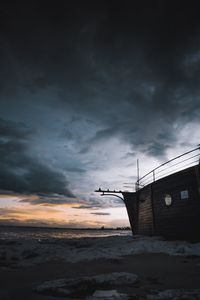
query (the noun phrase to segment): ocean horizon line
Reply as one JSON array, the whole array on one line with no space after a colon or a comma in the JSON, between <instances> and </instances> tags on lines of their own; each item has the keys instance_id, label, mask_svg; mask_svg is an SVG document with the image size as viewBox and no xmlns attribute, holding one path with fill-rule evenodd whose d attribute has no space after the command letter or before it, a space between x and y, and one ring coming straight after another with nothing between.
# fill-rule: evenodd
<instances>
[{"instance_id":1,"label":"ocean horizon line","mask_svg":"<svg viewBox=\"0 0 200 300\"><path fill-rule=\"evenodd\" d=\"M28 228L35 229L47 229L64 230L72 230L76 231L85 230L95 230L93 231L102 230L131 230L131 228L127 226L117 227L107 227L103 226L99 227L66 227L42 226L38 226L24 225L0 224L0 228L4 227L4 228L8 227L15 228L25 228L30 229Z\"/></svg>"}]
</instances>

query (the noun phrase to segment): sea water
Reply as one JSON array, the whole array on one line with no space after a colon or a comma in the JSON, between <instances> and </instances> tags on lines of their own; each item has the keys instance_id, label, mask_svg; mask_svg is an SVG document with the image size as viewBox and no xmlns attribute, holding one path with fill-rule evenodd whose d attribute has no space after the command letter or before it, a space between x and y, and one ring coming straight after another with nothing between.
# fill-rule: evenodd
<instances>
[{"instance_id":1,"label":"sea water","mask_svg":"<svg viewBox=\"0 0 200 300\"><path fill-rule=\"evenodd\" d=\"M61 261L73 263L84 261L88 261L100 259L109 259L120 260L123 256L141 253L164 253L172 255L182 255L180 256L193 255L200 256L200 243L193 244L183 241L166 241L159 237L132 236L131 232L127 230L100 230L72 229L44 228L10 227L0 226L0 258L6 266L18 267L32 265L52 261Z\"/></svg>"},{"instance_id":2,"label":"sea water","mask_svg":"<svg viewBox=\"0 0 200 300\"><path fill-rule=\"evenodd\" d=\"M99 237L120 236L128 236L132 235L130 230L126 230L100 229L83 229L49 228L34 227L4 226L0 226L0 239L16 239L14 240L23 239L31 239L42 240L54 238L67 239L81 238L90 237Z\"/></svg>"}]
</instances>

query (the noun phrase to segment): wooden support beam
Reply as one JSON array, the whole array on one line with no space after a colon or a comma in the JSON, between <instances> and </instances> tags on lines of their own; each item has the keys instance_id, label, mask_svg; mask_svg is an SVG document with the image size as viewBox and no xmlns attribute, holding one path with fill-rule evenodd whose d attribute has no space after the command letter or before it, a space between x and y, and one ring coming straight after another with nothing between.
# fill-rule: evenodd
<instances>
[{"instance_id":1,"label":"wooden support beam","mask_svg":"<svg viewBox=\"0 0 200 300\"><path fill-rule=\"evenodd\" d=\"M106 193L113 193L111 194L115 193L113 194L118 193L123 193L123 191L119 190L118 191L114 190L108 190L110 189L104 190L100 188L97 190L95 190L95 192Z\"/></svg>"}]
</instances>

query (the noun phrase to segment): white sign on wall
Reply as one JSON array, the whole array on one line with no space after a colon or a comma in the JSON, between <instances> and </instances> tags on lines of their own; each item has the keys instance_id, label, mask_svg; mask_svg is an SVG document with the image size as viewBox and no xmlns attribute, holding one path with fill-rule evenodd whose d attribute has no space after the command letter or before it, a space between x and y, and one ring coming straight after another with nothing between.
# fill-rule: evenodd
<instances>
[{"instance_id":1,"label":"white sign on wall","mask_svg":"<svg viewBox=\"0 0 200 300\"><path fill-rule=\"evenodd\" d=\"M188 199L189 197L189 195L188 190L185 190L180 192L181 196L181 199Z\"/></svg>"}]
</instances>

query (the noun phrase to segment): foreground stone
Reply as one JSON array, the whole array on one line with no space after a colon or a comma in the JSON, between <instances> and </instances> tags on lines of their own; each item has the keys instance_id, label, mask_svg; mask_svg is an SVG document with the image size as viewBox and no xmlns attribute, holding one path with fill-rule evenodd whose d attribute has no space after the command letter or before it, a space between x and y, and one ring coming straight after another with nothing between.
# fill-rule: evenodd
<instances>
[{"instance_id":1,"label":"foreground stone","mask_svg":"<svg viewBox=\"0 0 200 300\"><path fill-rule=\"evenodd\" d=\"M86 298L86 300L127 300L129 299L128 295L120 293L116 290L97 290L93 295Z\"/></svg>"},{"instance_id":2,"label":"foreground stone","mask_svg":"<svg viewBox=\"0 0 200 300\"><path fill-rule=\"evenodd\" d=\"M74 279L60 279L46 282L36 288L36 291L39 293L58 296L72 296L72 297L76 296L78 298L83 299L92 295L93 298L87 298L90 299L102 299L101 295L104 294L104 299L126 299L116 292L118 291L112 290L111 295L108 290L106 291L97 292L97 290L103 290L103 288L109 289L109 287L127 286L132 285L138 281L138 277L136 274L124 272L116 272L108 274L103 274L89 277L87 276ZM107 298L105 297L107 292Z\"/></svg>"},{"instance_id":3,"label":"foreground stone","mask_svg":"<svg viewBox=\"0 0 200 300\"><path fill-rule=\"evenodd\" d=\"M153 295L148 295L145 297L149 300L200 300L200 289L193 289L189 290L183 289L171 289L167 290L154 292L156 293Z\"/></svg>"}]
</instances>

